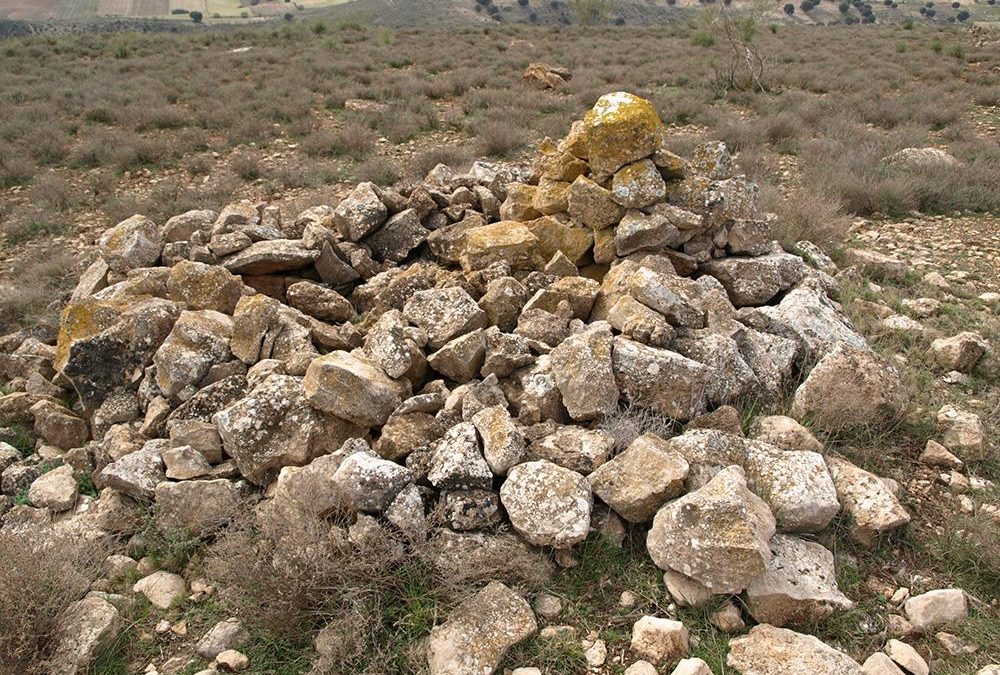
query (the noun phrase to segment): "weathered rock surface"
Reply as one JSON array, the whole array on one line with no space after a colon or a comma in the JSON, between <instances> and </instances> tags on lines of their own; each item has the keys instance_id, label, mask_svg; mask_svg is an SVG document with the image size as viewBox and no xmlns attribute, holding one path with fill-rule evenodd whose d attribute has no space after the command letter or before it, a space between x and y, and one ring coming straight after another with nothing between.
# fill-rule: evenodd
<instances>
[{"instance_id":1,"label":"weathered rock surface","mask_svg":"<svg viewBox=\"0 0 1000 675\"><path fill-rule=\"evenodd\" d=\"M557 548L566 548L583 541L589 531L590 517L593 501L589 483L582 475L544 460L538 460L517 465L508 471L507 478L500 490L501 501L509 516L514 529L529 542L538 546L551 546Z\"/></svg>"},{"instance_id":2,"label":"weathered rock surface","mask_svg":"<svg viewBox=\"0 0 1000 675\"><path fill-rule=\"evenodd\" d=\"M789 675L803 673L819 675L866 675L861 665L845 654L836 650L814 637L762 623L751 630L748 635L731 640L727 664L742 675Z\"/></svg>"},{"instance_id":3,"label":"weathered rock surface","mask_svg":"<svg viewBox=\"0 0 1000 675\"><path fill-rule=\"evenodd\" d=\"M432 675L490 675L495 671L509 648L531 636L537 629L537 622L527 601L500 582L493 582L449 614L446 622L432 629L427 648L428 665Z\"/></svg>"},{"instance_id":4,"label":"weathered rock surface","mask_svg":"<svg viewBox=\"0 0 1000 675\"><path fill-rule=\"evenodd\" d=\"M647 548L654 562L662 569L671 569L693 578L717 593L739 593L766 570L772 556L768 543L775 530L774 518L765 503L747 489L744 474L737 466L723 470L703 487L665 505L656 515L647 537Z\"/></svg>"},{"instance_id":5,"label":"weathered rock surface","mask_svg":"<svg viewBox=\"0 0 1000 675\"><path fill-rule=\"evenodd\" d=\"M665 502L681 494L688 471L688 465L682 456L670 451L666 443L659 437L649 434L638 438L620 455L599 467L587 477L595 495L625 519L632 522L648 522Z\"/></svg>"}]
</instances>

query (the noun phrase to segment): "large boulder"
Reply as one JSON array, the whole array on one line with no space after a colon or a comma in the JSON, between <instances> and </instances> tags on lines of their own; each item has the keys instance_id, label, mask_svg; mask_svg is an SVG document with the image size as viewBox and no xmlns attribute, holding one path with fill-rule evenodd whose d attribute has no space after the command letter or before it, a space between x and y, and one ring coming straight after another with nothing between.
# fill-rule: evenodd
<instances>
[{"instance_id":1,"label":"large boulder","mask_svg":"<svg viewBox=\"0 0 1000 675\"><path fill-rule=\"evenodd\" d=\"M155 498L158 522L165 530L181 530L201 535L209 533L226 524L237 514L243 502L242 494L237 484L224 478L213 480L188 480L180 482L160 482L155 489Z\"/></svg>"},{"instance_id":2,"label":"large boulder","mask_svg":"<svg viewBox=\"0 0 1000 675\"><path fill-rule=\"evenodd\" d=\"M232 358L229 343L233 333L233 321L230 317L215 310L183 311L169 334L154 355L153 361L156 366L156 382L161 392L167 397L175 397L181 400L187 400L197 392L199 383L205 378L212 366L224 363Z\"/></svg>"},{"instance_id":3,"label":"large boulder","mask_svg":"<svg viewBox=\"0 0 1000 675\"><path fill-rule=\"evenodd\" d=\"M765 624L756 626L746 635L730 640L730 648L726 663L741 675L838 675L866 675L861 665L845 654L832 648L815 637Z\"/></svg>"},{"instance_id":4,"label":"large boulder","mask_svg":"<svg viewBox=\"0 0 1000 675\"><path fill-rule=\"evenodd\" d=\"M773 557L764 573L750 584L746 590L747 607L750 614L756 621L777 626L815 624L827 618L835 611L849 609L854 605L839 589L836 582L833 554L820 544L777 533L772 539L770 545Z\"/></svg>"},{"instance_id":5,"label":"large boulder","mask_svg":"<svg viewBox=\"0 0 1000 675\"><path fill-rule=\"evenodd\" d=\"M153 221L144 216L134 215L104 232L97 242L102 257L112 271L124 274L133 269L149 267L153 266L159 258L163 247L163 241L159 230Z\"/></svg>"},{"instance_id":6,"label":"large boulder","mask_svg":"<svg viewBox=\"0 0 1000 675\"><path fill-rule=\"evenodd\" d=\"M346 352L338 351L314 359L308 368L302 384L306 398L311 406L365 428L384 425L390 414L400 405L405 388L391 379L375 364Z\"/></svg>"},{"instance_id":7,"label":"large boulder","mask_svg":"<svg viewBox=\"0 0 1000 675\"><path fill-rule=\"evenodd\" d=\"M538 460L520 464L510 469L506 480L500 488L501 501L509 516L513 527L521 536L534 545L568 548L584 540L589 532L591 511L593 500L589 483L582 475L545 460Z\"/></svg>"},{"instance_id":8,"label":"large boulder","mask_svg":"<svg viewBox=\"0 0 1000 675\"><path fill-rule=\"evenodd\" d=\"M703 487L663 506L655 516L647 537L647 549L655 564L662 569L671 569L697 580L715 593L739 593L766 570L772 556L768 543L775 531L775 521L766 503L747 489L743 471L739 467L731 466L721 471Z\"/></svg>"},{"instance_id":9,"label":"large boulder","mask_svg":"<svg viewBox=\"0 0 1000 675\"><path fill-rule=\"evenodd\" d=\"M115 390L134 387L135 372L141 372L150 364L154 353L170 332L181 311L173 302L158 298L124 298L103 300L92 297L68 303L62 312L54 368L70 380L87 409L95 409Z\"/></svg>"},{"instance_id":10,"label":"large boulder","mask_svg":"<svg viewBox=\"0 0 1000 675\"><path fill-rule=\"evenodd\" d=\"M793 416L799 419L807 419L817 426L832 431L838 431L863 427L882 427L897 419L906 405L907 395L905 387L896 368L885 358L868 349L840 345L821 359L795 393L792 409Z\"/></svg>"},{"instance_id":11,"label":"large boulder","mask_svg":"<svg viewBox=\"0 0 1000 675\"><path fill-rule=\"evenodd\" d=\"M760 331L771 333L797 341L801 351L800 356L808 363L817 361L840 344L861 349L867 348L867 343L823 291L807 285L801 285L787 292L777 305L741 308L738 313L738 320Z\"/></svg>"},{"instance_id":12,"label":"large boulder","mask_svg":"<svg viewBox=\"0 0 1000 675\"><path fill-rule=\"evenodd\" d=\"M323 413L308 404L301 377L272 374L260 382L244 397L220 411L214 416L226 453L234 459L243 476L254 483L265 484L284 466L307 464L315 458L338 449L346 439L366 435L363 429L343 419Z\"/></svg>"},{"instance_id":13,"label":"large boulder","mask_svg":"<svg viewBox=\"0 0 1000 675\"><path fill-rule=\"evenodd\" d=\"M482 310L463 288L453 286L445 288L417 291L410 296L403 309L403 313L407 320L425 330L431 348L437 350L453 339L479 328L486 328L488 324L486 312Z\"/></svg>"},{"instance_id":14,"label":"large boulder","mask_svg":"<svg viewBox=\"0 0 1000 675\"><path fill-rule=\"evenodd\" d=\"M689 466L682 456L669 450L665 441L653 434L646 434L633 441L626 450L610 461L600 466L588 476L593 492L617 513L630 522L640 523L649 521L665 502L682 494Z\"/></svg>"},{"instance_id":15,"label":"large boulder","mask_svg":"<svg viewBox=\"0 0 1000 675\"><path fill-rule=\"evenodd\" d=\"M531 636L537 629L536 619L527 601L502 583L494 581L450 613L446 622L432 629L427 646L427 658L430 675L493 675L509 648Z\"/></svg>"}]
</instances>

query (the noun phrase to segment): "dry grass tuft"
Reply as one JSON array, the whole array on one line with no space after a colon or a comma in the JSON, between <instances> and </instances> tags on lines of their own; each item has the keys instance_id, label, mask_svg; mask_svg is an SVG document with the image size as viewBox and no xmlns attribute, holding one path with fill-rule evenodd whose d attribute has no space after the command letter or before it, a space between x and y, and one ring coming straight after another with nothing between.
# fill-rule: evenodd
<instances>
[{"instance_id":1,"label":"dry grass tuft","mask_svg":"<svg viewBox=\"0 0 1000 675\"><path fill-rule=\"evenodd\" d=\"M106 552L101 544L77 538L62 537L40 538L33 532L22 534L0 533L0 671L22 675L45 675L49 672L46 660L54 646L59 616L66 607L83 597L99 574Z\"/></svg>"}]
</instances>

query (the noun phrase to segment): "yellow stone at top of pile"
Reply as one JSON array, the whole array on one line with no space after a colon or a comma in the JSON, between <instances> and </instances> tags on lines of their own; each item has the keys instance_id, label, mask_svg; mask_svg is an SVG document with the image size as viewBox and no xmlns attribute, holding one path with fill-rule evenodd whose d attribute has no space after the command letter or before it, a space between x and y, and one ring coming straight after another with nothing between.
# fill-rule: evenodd
<instances>
[{"instance_id":1,"label":"yellow stone at top of pile","mask_svg":"<svg viewBox=\"0 0 1000 675\"><path fill-rule=\"evenodd\" d=\"M601 181L615 173L619 168L652 155L663 146L666 130L657 112L651 102L627 92L614 92L602 96L585 116L582 125L576 125L564 142L563 148L574 155L588 160L592 176L596 180Z\"/></svg>"}]
</instances>

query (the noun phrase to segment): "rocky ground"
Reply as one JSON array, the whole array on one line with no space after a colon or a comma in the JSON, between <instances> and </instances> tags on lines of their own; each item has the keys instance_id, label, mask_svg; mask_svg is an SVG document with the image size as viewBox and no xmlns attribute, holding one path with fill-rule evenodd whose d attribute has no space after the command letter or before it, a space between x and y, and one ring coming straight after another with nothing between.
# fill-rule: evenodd
<instances>
[{"instance_id":1,"label":"rocky ground","mask_svg":"<svg viewBox=\"0 0 1000 675\"><path fill-rule=\"evenodd\" d=\"M649 102L622 93L605 95L562 141L543 143L530 166L479 162L462 175L440 165L421 182L387 190L362 182L336 204L284 215L280 208L241 200L217 212L191 211L159 223L137 215L102 233L55 330L31 327L0 339L2 503L0 616L9 622L0 649L16 672L85 673L347 672L720 674L997 674L999 478L995 439L998 416L998 243L994 219L965 217L856 222L852 244L830 257L808 241L783 249L723 143L706 143L685 159L667 150L665 129Z\"/></svg>"}]
</instances>

